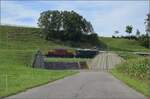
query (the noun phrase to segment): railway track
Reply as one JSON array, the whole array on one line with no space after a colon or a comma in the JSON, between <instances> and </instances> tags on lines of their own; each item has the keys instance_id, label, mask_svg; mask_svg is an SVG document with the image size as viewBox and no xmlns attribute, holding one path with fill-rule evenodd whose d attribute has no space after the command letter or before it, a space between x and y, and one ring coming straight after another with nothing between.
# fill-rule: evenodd
<instances>
[{"instance_id":1,"label":"railway track","mask_svg":"<svg viewBox=\"0 0 150 99\"><path fill-rule=\"evenodd\" d=\"M116 54L114 53L100 52L95 58L88 63L90 70L107 70L112 68L118 64L122 61L124 60Z\"/></svg>"}]
</instances>

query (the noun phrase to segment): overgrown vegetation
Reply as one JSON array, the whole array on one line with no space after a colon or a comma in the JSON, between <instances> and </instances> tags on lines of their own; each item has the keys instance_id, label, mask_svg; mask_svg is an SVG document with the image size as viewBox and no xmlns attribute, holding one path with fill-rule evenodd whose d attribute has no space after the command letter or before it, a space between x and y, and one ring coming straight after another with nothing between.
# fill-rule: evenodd
<instances>
[{"instance_id":1,"label":"overgrown vegetation","mask_svg":"<svg viewBox=\"0 0 150 99\"><path fill-rule=\"evenodd\" d=\"M135 78L137 78L141 80L148 80L150 75L150 65L149 61L150 59L148 58L137 58L135 59L131 59L123 63L119 66L116 68L121 72L127 74L132 77Z\"/></svg>"},{"instance_id":2,"label":"overgrown vegetation","mask_svg":"<svg viewBox=\"0 0 150 99\"><path fill-rule=\"evenodd\" d=\"M115 68L111 71L113 75L114 75L118 78L126 83L130 86L141 92L145 95L150 97L150 60L149 62L150 58L150 57L147 57L135 55L131 53L120 53L120 57L121 55L125 60L126 61L116 66L116 68Z\"/></svg>"}]
</instances>

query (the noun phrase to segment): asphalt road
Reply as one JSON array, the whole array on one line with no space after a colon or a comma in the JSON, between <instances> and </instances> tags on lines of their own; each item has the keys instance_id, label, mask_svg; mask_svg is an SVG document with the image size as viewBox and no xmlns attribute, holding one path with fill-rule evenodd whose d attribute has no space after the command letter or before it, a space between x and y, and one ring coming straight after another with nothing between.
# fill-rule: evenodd
<instances>
[{"instance_id":1,"label":"asphalt road","mask_svg":"<svg viewBox=\"0 0 150 99\"><path fill-rule=\"evenodd\" d=\"M106 72L100 71L101 72L91 71L83 71L75 75L59 80L52 83L47 84L40 87L34 88L10 97L6 99L146 99L143 95L130 88L124 84L120 81L115 78L110 74Z\"/></svg>"},{"instance_id":2,"label":"asphalt road","mask_svg":"<svg viewBox=\"0 0 150 99\"><path fill-rule=\"evenodd\" d=\"M110 53L101 53L95 57L89 64L91 65L91 70L87 71L79 71L81 72L77 74L51 83L38 87L30 89L26 91L13 96L8 97L5 99L147 99L143 95L130 88L126 85L117 79L107 72L104 70L112 68L117 64L121 62L122 60L118 55Z\"/></svg>"}]
</instances>

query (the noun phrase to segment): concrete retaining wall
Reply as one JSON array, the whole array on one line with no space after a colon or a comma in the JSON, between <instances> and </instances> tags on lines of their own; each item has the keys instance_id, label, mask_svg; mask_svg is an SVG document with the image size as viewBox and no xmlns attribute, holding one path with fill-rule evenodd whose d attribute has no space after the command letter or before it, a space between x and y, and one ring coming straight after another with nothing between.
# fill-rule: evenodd
<instances>
[{"instance_id":1,"label":"concrete retaining wall","mask_svg":"<svg viewBox=\"0 0 150 99\"><path fill-rule=\"evenodd\" d=\"M34 57L33 59L32 66L34 68L45 68L44 62L44 58L41 51L37 51L37 52Z\"/></svg>"},{"instance_id":2,"label":"concrete retaining wall","mask_svg":"<svg viewBox=\"0 0 150 99\"><path fill-rule=\"evenodd\" d=\"M34 68L38 68L51 69L55 70L68 69L88 69L88 66L86 62L44 62L44 58L41 51L37 51L37 52L34 57L33 59L32 66Z\"/></svg>"},{"instance_id":3,"label":"concrete retaining wall","mask_svg":"<svg viewBox=\"0 0 150 99\"><path fill-rule=\"evenodd\" d=\"M44 65L45 63L45 68L48 69L60 70L61 69L88 69L88 67L86 63L87 62L45 62Z\"/></svg>"}]
</instances>

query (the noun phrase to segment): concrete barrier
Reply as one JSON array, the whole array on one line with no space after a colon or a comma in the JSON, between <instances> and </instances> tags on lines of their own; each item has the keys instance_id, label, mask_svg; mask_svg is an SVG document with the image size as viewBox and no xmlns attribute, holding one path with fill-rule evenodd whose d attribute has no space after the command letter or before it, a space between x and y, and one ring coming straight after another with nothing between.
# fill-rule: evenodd
<instances>
[{"instance_id":1,"label":"concrete barrier","mask_svg":"<svg viewBox=\"0 0 150 99\"><path fill-rule=\"evenodd\" d=\"M45 62L45 68L48 69L58 70L65 69L88 69L88 67L86 63L87 62Z\"/></svg>"}]
</instances>

